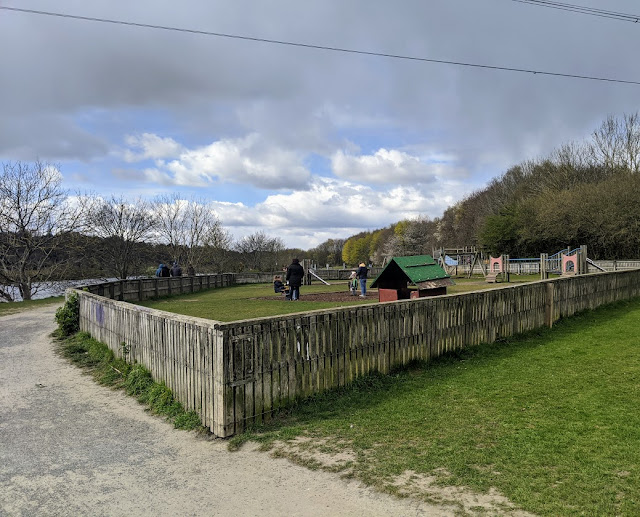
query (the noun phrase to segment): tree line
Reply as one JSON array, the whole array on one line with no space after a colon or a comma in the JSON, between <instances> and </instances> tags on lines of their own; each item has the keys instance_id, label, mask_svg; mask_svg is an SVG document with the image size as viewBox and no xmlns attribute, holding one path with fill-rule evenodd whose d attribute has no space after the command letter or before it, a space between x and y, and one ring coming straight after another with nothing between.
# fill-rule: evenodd
<instances>
[{"instance_id":1,"label":"tree line","mask_svg":"<svg viewBox=\"0 0 640 517\"><path fill-rule=\"evenodd\" d=\"M159 263L178 263L185 267L191 266L198 272L235 272L245 270L277 270L288 263L294 255L304 258L303 250L285 248L282 239L270 237L263 231L258 231L235 242L207 202L196 199L185 200L175 194L158 197L152 200L138 199L130 202L122 197L102 198L98 196L73 193L62 188L62 177L57 167L46 162L3 162L0 174L0 300L31 299L39 290L48 288L49 282L70 279L115 277L120 278L141 275L153 275Z\"/></svg>"},{"instance_id":2,"label":"tree line","mask_svg":"<svg viewBox=\"0 0 640 517\"><path fill-rule=\"evenodd\" d=\"M343 250L343 260L351 265L365 260L379 265L392 256L430 254L436 249L475 246L495 255L508 253L513 257L536 257L542 252L554 253L564 248L587 244L591 258L600 259L636 258L640 255L640 116L635 112L618 117L610 116L593 132L588 140L564 144L542 159L525 161L508 169L505 173L495 178L486 186L445 210L441 217L432 219L425 217L397 222L383 229L358 234L346 240Z\"/></svg>"}]
</instances>

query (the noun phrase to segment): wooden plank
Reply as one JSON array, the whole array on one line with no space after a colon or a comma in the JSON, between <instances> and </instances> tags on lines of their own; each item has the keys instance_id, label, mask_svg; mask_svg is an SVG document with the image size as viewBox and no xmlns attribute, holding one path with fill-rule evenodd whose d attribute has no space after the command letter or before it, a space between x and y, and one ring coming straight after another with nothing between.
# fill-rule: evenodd
<instances>
[{"instance_id":1,"label":"wooden plank","mask_svg":"<svg viewBox=\"0 0 640 517\"><path fill-rule=\"evenodd\" d=\"M294 363L289 351L293 349L293 345L290 345L290 320L286 319L281 321L281 346L280 350L281 372L281 392L280 407L285 406L294 400L290 392L289 379L291 374L290 370L295 367Z\"/></svg>"},{"instance_id":2,"label":"wooden plank","mask_svg":"<svg viewBox=\"0 0 640 517\"><path fill-rule=\"evenodd\" d=\"M337 386L345 386L345 365L346 343L348 336L345 331L346 331L344 320L344 312L341 312L336 315L336 323L335 327L336 331L335 338L335 350L337 361Z\"/></svg>"},{"instance_id":3,"label":"wooden plank","mask_svg":"<svg viewBox=\"0 0 640 517\"><path fill-rule=\"evenodd\" d=\"M243 416L243 426L245 427L254 423L256 414L255 403L255 363L256 343L258 336L253 331L253 326L249 326L244 329L247 335L243 340L243 351L242 380L247 383L244 384Z\"/></svg>"},{"instance_id":4,"label":"wooden plank","mask_svg":"<svg viewBox=\"0 0 640 517\"><path fill-rule=\"evenodd\" d=\"M271 419L272 403L272 387L274 386L273 365L273 332L272 323L266 323L262 329L264 340L260 350L262 357L260 364L262 385L261 391L262 397L262 410L263 414L262 421L267 422Z\"/></svg>"}]
</instances>

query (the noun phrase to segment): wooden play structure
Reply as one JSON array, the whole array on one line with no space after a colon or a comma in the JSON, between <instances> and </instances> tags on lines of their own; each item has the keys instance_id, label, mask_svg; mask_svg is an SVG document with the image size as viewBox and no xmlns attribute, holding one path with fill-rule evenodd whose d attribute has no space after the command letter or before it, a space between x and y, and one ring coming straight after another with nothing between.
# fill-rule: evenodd
<instances>
[{"instance_id":1,"label":"wooden play structure","mask_svg":"<svg viewBox=\"0 0 640 517\"><path fill-rule=\"evenodd\" d=\"M434 250L434 256L437 260L438 265L448 273L446 274L457 276L459 266L466 269L468 266L467 278L471 278L476 265L480 266L483 275L487 274L485 262L486 262L484 253L475 246L469 246L461 248L442 248L438 250Z\"/></svg>"},{"instance_id":2,"label":"wooden play structure","mask_svg":"<svg viewBox=\"0 0 640 517\"><path fill-rule=\"evenodd\" d=\"M554 273L563 276L570 276L587 274L589 265L593 265L596 269L603 270L587 257L587 246L582 244L579 248L562 250L550 256L547 254L540 254L540 273L541 279L545 279L549 278L549 274Z\"/></svg>"},{"instance_id":3,"label":"wooden play structure","mask_svg":"<svg viewBox=\"0 0 640 517\"><path fill-rule=\"evenodd\" d=\"M445 270L429 255L419 255L404 257L393 257L371 285L371 289L378 287L379 301L382 302L426 297L446 294L446 287L455 284Z\"/></svg>"}]
</instances>

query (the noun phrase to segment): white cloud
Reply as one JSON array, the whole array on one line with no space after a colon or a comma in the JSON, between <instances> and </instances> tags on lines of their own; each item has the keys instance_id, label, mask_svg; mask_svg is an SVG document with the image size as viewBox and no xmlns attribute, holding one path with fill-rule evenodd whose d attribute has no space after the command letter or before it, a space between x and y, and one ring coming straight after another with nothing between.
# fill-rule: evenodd
<instances>
[{"instance_id":1,"label":"white cloud","mask_svg":"<svg viewBox=\"0 0 640 517\"><path fill-rule=\"evenodd\" d=\"M253 133L242 138L218 140L208 145L191 149L185 148L170 138L162 138L156 135L146 133L140 138L128 138L127 143L143 148L143 153L137 154L131 151L124 152L126 157L139 159L155 159L155 168L145 169L147 181L184 186L207 186L214 182L245 184L267 189L306 189L310 174L302 162L302 155L266 141L260 135ZM173 161L165 161L160 158L174 157Z\"/></svg>"},{"instance_id":2,"label":"white cloud","mask_svg":"<svg viewBox=\"0 0 640 517\"><path fill-rule=\"evenodd\" d=\"M237 203L214 202L213 206L224 227L228 228L235 237L239 238L259 230L267 231L270 235L282 237L287 246L308 249L330 238L345 238L365 229L372 230L382 228L402 219L422 216L437 217L458 195L466 193L464 187L454 182L441 182L437 188L430 187L425 190L414 187L399 186L389 191L377 191L370 187L356 184L351 182L314 176L311 181L309 190L269 195L264 201L253 206Z\"/></svg>"},{"instance_id":3,"label":"white cloud","mask_svg":"<svg viewBox=\"0 0 640 517\"><path fill-rule=\"evenodd\" d=\"M417 183L426 184L434 182L436 178L436 173L443 165L424 163L418 158L407 153L393 149L389 150L382 148L372 155L362 155L358 156L347 154L342 151L337 151L331 158L333 172L339 177L355 181L377 184L413 184Z\"/></svg>"},{"instance_id":4,"label":"white cloud","mask_svg":"<svg viewBox=\"0 0 640 517\"><path fill-rule=\"evenodd\" d=\"M149 133L144 133L140 135L130 135L125 138L125 141L128 146L139 151L137 152L131 149L124 150L124 160L129 163L143 161L149 159L156 159L170 158L178 156L183 147L170 137L162 138L157 135Z\"/></svg>"}]
</instances>

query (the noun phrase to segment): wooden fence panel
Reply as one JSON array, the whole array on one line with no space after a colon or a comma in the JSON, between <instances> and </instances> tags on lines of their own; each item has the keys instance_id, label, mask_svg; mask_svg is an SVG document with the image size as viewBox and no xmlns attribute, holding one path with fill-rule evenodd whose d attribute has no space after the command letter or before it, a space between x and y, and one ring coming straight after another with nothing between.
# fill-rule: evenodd
<instances>
[{"instance_id":1,"label":"wooden fence panel","mask_svg":"<svg viewBox=\"0 0 640 517\"><path fill-rule=\"evenodd\" d=\"M224 428L224 422L219 422L216 401L219 397L218 391L224 383L215 377L223 371L216 362L221 355L223 339L215 321L187 317L132 305L124 302L112 300L80 290L75 290L80 302L80 328L108 346L116 355L132 363L139 363L149 370L156 381L165 383L172 391L175 397L186 409L198 412L204 425L220 436L226 436L219 424Z\"/></svg>"}]
</instances>

